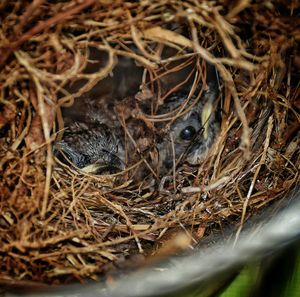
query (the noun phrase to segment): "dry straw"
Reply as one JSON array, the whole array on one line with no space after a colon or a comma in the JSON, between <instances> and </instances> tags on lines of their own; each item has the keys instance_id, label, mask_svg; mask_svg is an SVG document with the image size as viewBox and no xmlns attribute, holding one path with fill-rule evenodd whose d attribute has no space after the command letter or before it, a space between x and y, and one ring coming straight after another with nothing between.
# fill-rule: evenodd
<instances>
[{"instance_id":1,"label":"dry straw","mask_svg":"<svg viewBox=\"0 0 300 297\"><path fill-rule=\"evenodd\" d=\"M212 227L235 221L241 229L245 220L263 206L281 197L299 181L299 107L299 54L297 50L300 36L297 15L297 1L255 1L169 1L110 1L92 0L70 1L2 1L0 5L0 141L0 259L1 267L0 278L2 283L28 284L34 281L46 283L61 283L75 279L96 278L99 274L130 266L133 254L150 255L155 251L165 256L197 243ZM166 73L189 65L196 65L190 75L203 80L204 60L217 68L222 84L222 114L221 131L209 155L198 167L182 166L171 184L164 180L156 181L159 187L149 186L147 191L140 191L140 183L116 176L98 176L78 171L72 166L57 163L52 154L52 144L57 134L64 126L61 107L69 106L111 73L121 56L129 57L145 69L145 76L150 77L150 90L155 84L159 105L167 95L161 91L159 81ZM84 71L89 59L89 51L91 47L107 52L107 58L100 70L89 74ZM86 82L72 94L66 86L80 79ZM163 47L173 48L175 54L170 57L161 57ZM159 117L144 117L143 121L150 127ZM175 61L177 66L172 70L167 66ZM172 240L174 234L182 234L176 239ZM173 30L175 24L183 30ZM146 158L136 165L147 162Z\"/></svg>"}]
</instances>

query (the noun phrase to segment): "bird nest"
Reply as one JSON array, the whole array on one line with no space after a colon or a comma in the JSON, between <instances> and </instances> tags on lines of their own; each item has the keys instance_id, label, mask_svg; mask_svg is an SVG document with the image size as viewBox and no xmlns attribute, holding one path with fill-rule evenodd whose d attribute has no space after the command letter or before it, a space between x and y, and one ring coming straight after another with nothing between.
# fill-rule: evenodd
<instances>
[{"instance_id":1,"label":"bird nest","mask_svg":"<svg viewBox=\"0 0 300 297\"><path fill-rule=\"evenodd\" d=\"M0 85L1 89L0 114L0 190L0 241L1 282L26 284L37 282L57 284L77 279L96 278L100 275L111 275L115 271L150 262L158 257L171 255L196 244L214 228L233 223L237 225L237 239L244 222L259 209L281 197L299 181L299 68L297 14L297 1L261 1L257 2L241 1L98 1L94 0L72 1L19 1L1 1ZM212 111L220 114L218 134L207 155L196 166L183 162L165 175L156 174L141 149L141 144L148 148L147 137L135 146L140 159L139 164L149 169L151 178L134 178L129 169L111 174L95 174L53 157L53 145L61 136L68 115L81 111L88 99L104 96L114 105L118 97L129 94L137 101L149 100L156 106L163 105L166 97L189 83L191 92L196 92L199 85L207 86L206 67L215 67L219 77L219 93L217 110ZM153 134L153 122L140 111L139 118ZM129 117L135 117L128 107L116 109ZM141 80L136 78L136 69L141 70ZM185 73L174 80L172 74Z\"/></svg>"}]
</instances>

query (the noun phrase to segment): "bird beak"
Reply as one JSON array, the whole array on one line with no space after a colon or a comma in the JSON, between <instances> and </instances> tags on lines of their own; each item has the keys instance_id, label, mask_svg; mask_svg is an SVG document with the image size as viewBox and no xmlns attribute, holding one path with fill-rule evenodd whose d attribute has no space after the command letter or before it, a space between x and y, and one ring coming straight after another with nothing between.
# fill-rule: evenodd
<instances>
[{"instance_id":1,"label":"bird beak","mask_svg":"<svg viewBox=\"0 0 300 297\"><path fill-rule=\"evenodd\" d=\"M99 164L95 163L93 164L91 164L86 166L82 168L81 167L81 171L86 172L84 173L92 174L98 172L100 168Z\"/></svg>"},{"instance_id":2,"label":"bird beak","mask_svg":"<svg viewBox=\"0 0 300 297\"><path fill-rule=\"evenodd\" d=\"M92 164L90 164L80 169L84 172L91 174L112 174L121 171L125 170L125 164L122 159L119 158L119 157L112 153L107 153L109 154L111 159L108 161L99 160Z\"/></svg>"},{"instance_id":3,"label":"bird beak","mask_svg":"<svg viewBox=\"0 0 300 297\"><path fill-rule=\"evenodd\" d=\"M213 106L212 107L212 102L209 100L210 101L206 102L203 108L201 115L201 123L204 130L204 132L203 134L205 139L207 139L208 138L209 120L210 117L212 112Z\"/></svg>"}]
</instances>

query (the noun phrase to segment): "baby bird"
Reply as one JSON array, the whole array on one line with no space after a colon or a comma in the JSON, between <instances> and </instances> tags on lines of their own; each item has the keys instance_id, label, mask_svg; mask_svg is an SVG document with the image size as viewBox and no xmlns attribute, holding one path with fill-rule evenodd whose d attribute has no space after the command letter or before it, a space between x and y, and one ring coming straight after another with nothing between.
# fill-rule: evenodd
<instances>
[{"instance_id":1,"label":"baby bird","mask_svg":"<svg viewBox=\"0 0 300 297\"><path fill-rule=\"evenodd\" d=\"M114 134L106 124L94 122L74 122L67 127L62 140L55 143L54 150L54 154L63 161L69 161L82 170L84 167L86 172L91 172L99 174L106 172L113 172L125 169L123 160L119 157L123 154L120 153L121 145Z\"/></svg>"},{"instance_id":2,"label":"baby bird","mask_svg":"<svg viewBox=\"0 0 300 297\"><path fill-rule=\"evenodd\" d=\"M173 93L159 108L155 115L145 115L149 120L154 119L154 125L156 134L150 133L146 134L153 138L149 143L155 144L158 152L158 162L152 162L152 166L157 167L160 174L165 174L175 165L181 162L187 162L191 164L196 164L203 158L214 141L219 125L216 116L216 105L218 94L218 89L216 81L209 81L200 99L194 95L188 98L188 92L181 91ZM54 148L54 154L62 160L70 162L85 171L97 174L114 173L125 169L126 165L136 161L137 153L125 140L125 131L118 119L117 111L111 109L104 113L105 108L93 108L92 113L84 117L84 121L71 123L66 129L61 141L56 142ZM130 134L136 137L133 141L138 142L140 135L137 131L148 129L141 120L132 120L127 126ZM181 108L185 103L185 109Z\"/></svg>"},{"instance_id":3,"label":"baby bird","mask_svg":"<svg viewBox=\"0 0 300 297\"><path fill-rule=\"evenodd\" d=\"M159 167L161 172L168 170L174 165L174 160L177 165L180 162L187 162L192 165L198 164L200 160L204 158L209 149L212 145L219 129L219 123L216 114L216 105L218 94L218 89L211 84L208 84L208 88L199 100L193 95L189 100L188 98L188 94L184 92L179 92L174 94L168 98L158 113L168 113L177 110L174 121L166 125L168 128L166 129L157 145L159 156ZM188 100L185 111L180 111L180 107Z\"/></svg>"}]
</instances>

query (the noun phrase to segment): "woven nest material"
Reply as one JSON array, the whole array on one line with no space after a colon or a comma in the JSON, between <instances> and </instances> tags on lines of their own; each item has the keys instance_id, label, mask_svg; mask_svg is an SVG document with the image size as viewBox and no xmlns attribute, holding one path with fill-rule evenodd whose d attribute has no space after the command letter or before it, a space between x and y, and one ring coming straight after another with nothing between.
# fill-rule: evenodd
<instances>
[{"instance_id":1,"label":"woven nest material","mask_svg":"<svg viewBox=\"0 0 300 297\"><path fill-rule=\"evenodd\" d=\"M109 1L84 0L80 1L2 1L0 5L1 34L0 45L0 173L0 243L1 282L25 282L62 283L75 279L93 278L131 264L133 258L141 265L146 255L149 262L154 257L165 256L188 248L201 240L212 227L235 222L241 231L244 221L260 208L281 197L299 181L299 107L299 13L297 1L237 1ZM221 104L222 116L220 132L208 156L197 166L184 165L183 170L174 173L174 180L170 183L155 182L161 186L141 191L139 182L126 179L126 174L120 179L114 175L94 175L82 172L53 158L52 147L58 132L65 126L61 110L78 101L111 73L122 57L128 57L143 70L150 83L150 89L160 98L164 96L159 87L159 80L168 72L173 72L187 64L199 65L191 70L198 74L204 62L214 65L219 74L222 88ZM85 71L90 62L91 47L107 54L104 61L95 72ZM165 48L172 49L172 55L167 57L160 55ZM81 86L74 91L69 87L79 81Z\"/></svg>"}]
</instances>

